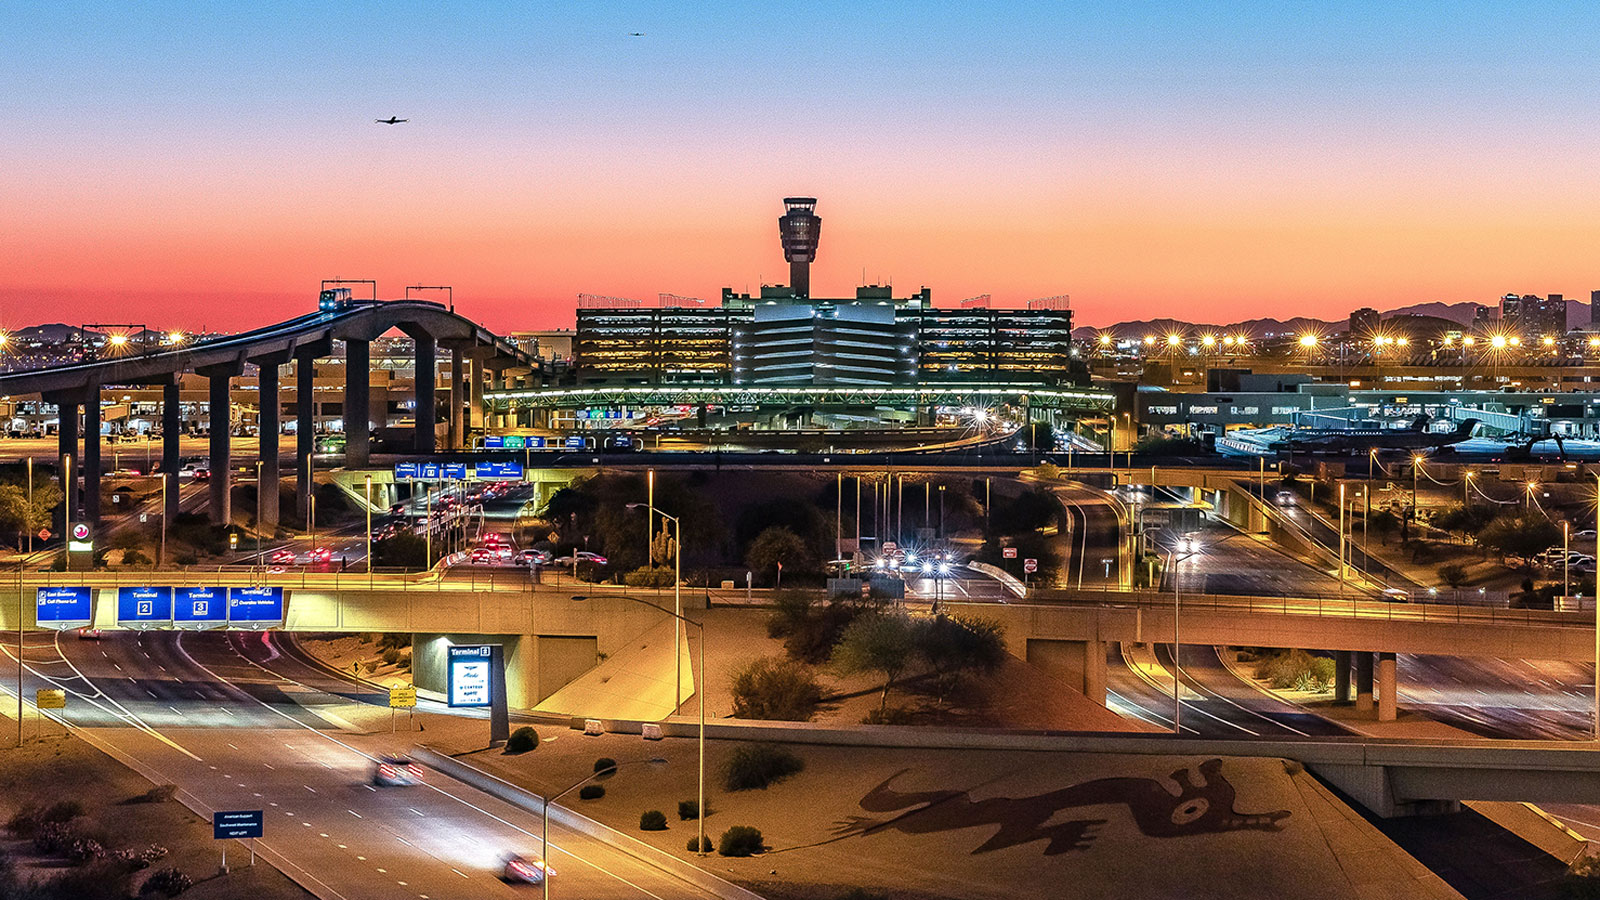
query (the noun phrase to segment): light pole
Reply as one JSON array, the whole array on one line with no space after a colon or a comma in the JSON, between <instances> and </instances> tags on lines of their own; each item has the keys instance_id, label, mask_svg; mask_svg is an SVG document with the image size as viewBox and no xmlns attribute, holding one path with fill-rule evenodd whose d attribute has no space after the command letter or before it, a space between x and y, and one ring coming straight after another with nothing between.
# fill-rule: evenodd
<instances>
[{"instance_id":1,"label":"light pole","mask_svg":"<svg viewBox=\"0 0 1600 900\"><path fill-rule=\"evenodd\" d=\"M1570 593L1570 553L1569 549L1570 531L1570 522L1563 521L1562 525L1563 541L1563 562L1564 568L1562 597L1567 597Z\"/></svg>"},{"instance_id":2,"label":"light pole","mask_svg":"<svg viewBox=\"0 0 1600 900\"><path fill-rule=\"evenodd\" d=\"M258 506L255 526L256 538L256 564L265 567L265 561L262 557L261 534L263 505L265 501L262 489L262 476L264 460L256 461L256 487L258 498Z\"/></svg>"},{"instance_id":3,"label":"light pole","mask_svg":"<svg viewBox=\"0 0 1600 900\"><path fill-rule=\"evenodd\" d=\"M600 776L614 772L624 765L634 765L642 763L657 764L666 764L666 759L659 757L648 758L615 763L591 773L565 789L543 800L542 805L542 817L540 875L543 897L548 900L549 894L549 877L555 873L549 866L548 841L549 808L556 801Z\"/></svg>"},{"instance_id":4,"label":"light pole","mask_svg":"<svg viewBox=\"0 0 1600 900\"><path fill-rule=\"evenodd\" d=\"M1471 479L1474 477L1475 473L1469 470L1463 472L1463 506L1464 510L1470 509L1471 504L1469 491L1471 484Z\"/></svg>"},{"instance_id":5,"label":"light pole","mask_svg":"<svg viewBox=\"0 0 1600 900\"><path fill-rule=\"evenodd\" d=\"M1172 575L1174 587L1174 600L1173 691L1174 713L1173 719L1174 727L1172 732L1176 735L1181 734L1181 664L1180 660L1181 648L1179 625L1181 606L1179 573L1175 564L1193 556L1195 551L1191 550L1181 558L1175 556L1178 548L1175 546L1165 552L1168 562L1168 569Z\"/></svg>"},{"instance_id":6,"label":"light pole","mask_svg":"<svg viewBox=\"0 0 1600 900\"><path fill-rule=\"evenodd\" d=\"M1416 454L1413 457L1412 476L1413 474L1412 501L1409 516L1412 521L1416 521L1418 502L1418 477L1423 458L1422 454Z\"/></svg>"},{"instance_id":7,"label":"light pole","mask_svg":"<svg viewBox=\"0 0 1600 900\"><path fill-rule=\"evenodd\" d=\"M705 843L704 822L707 811L705 801L705 696L707 689L705 673L704 623L694 621L641 598L628 595L574 595L571 600L578 602L594 599L620 599L649 606L674 617L681 622L696 626L699 630L697 638L699 661L699 679L696 692L698 696L698 777L697 816L698 834L696 846L697 855L705 856Z\"/></svg>"},{"instance_id":8,"label":"light pole","mask_svg":"<svg viewBox=\"0 0 1600 900\"><path fill-rule=\"evenodd\" d=\"M652 508L650 510L652 516L657 515L672 522L674 527L674 613L678 619L682 619L681 592L681 521L676 517ZM674 649L675 671L674 675L676 704L673 714L682 703L681 692L681 624L675 622L674 635ZM626 504L629 509L639 508L642 504Z\"/></svg>"},{"instance_id":9,"label":"light pole","mask_svg":"<svg viewBox=\"0 0 1600 900\"><path fill-rule=\"evenodd\" d=\"M372 532L372 477L369 473L365 478L366 543L366 567L369 578L369 589L372 585L373 579L373 570L372 551L373 547Z\"/></svg>"},{"instance_id":10,"label":"light pole","mask_svg":"<svg viewBox=\"0 0 1600 900\"><path fill-rule=\"evenodd\" d=\"M1595 661L1594 696L1593 739L1600 742L1600 591L1597 590L1595 624ZM1596 534L1596 558L1600 560L1600 473L1593 473L1597 483Z\"/></svg>"}]
</instances>

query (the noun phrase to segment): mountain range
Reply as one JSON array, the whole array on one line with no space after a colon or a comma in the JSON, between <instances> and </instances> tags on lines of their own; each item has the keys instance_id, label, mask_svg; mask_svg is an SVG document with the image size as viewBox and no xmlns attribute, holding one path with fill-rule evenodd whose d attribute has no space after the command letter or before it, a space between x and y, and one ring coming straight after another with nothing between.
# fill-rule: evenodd
<instances>
[{"instance_id":1,"label":"mountain range","mask_svg":"<svg viewBox=\"0 0 1600 900\"><path fill-rule=\"evenodd\" d=\"M1304 317L1294 317L1289 319L1259 318L1223 324L1204 322L1186 322L1168 318L1128 321L1105 327L1085 326L1074 329L1074 338L1091 338L1103 332L1110 332L1120 336L1159 335L1179 331L1209 330L1219 335L1243 333L1256 337L1278 334L1292 334L1310 330L1321 332L1342 331L1348 327L1348 319L1330 321ZM1428 302L1380 312L1383 319L1408 316L1447 320L1463 327L1471 325L1480 304L1471 302L1450 303ZM1568 328L1586 328L1590 321L1590 304L1570 299L1566 301Z\"/></svg>"}]
</instances>

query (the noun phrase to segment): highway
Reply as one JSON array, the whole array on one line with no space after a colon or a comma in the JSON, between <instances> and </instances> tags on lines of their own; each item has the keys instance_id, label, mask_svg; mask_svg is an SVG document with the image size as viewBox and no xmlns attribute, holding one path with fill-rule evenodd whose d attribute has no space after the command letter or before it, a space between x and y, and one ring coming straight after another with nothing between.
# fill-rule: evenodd
<instances>
[{"instance_id":1,"label":"highway","mask_svg":"<svg viewBox=\"0 0 1600 900\"><path fill-rule=\"evenodd\" d=\"M53 685L69 691L65 719L157 781L174 783L208 809L262 809L267 813L262 853L293 876L321 886L327 896L357 900L414 897L430 900L525 896L498 879L504 852L538 856L538 818L434 774L423 787L377 788L368 783L376 754L408 746L414 735L341 731L346 718L371 717L376 711L349 703L363 692L280 652L276 642L261 633L113 634L97 641L47 634L27 635L25 693ZM709 897L672 877L583 836L552 824L553 888L592 898Z\"/></svg>"}]
</instances>

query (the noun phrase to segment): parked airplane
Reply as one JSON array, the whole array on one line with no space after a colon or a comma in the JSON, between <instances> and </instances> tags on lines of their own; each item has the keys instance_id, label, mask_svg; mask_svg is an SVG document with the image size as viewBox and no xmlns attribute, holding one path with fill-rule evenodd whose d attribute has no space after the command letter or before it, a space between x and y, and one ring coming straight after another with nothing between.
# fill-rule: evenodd
<instances>
[{"instance_id":1,"label":"parked airplane","mask_svg":"<svg viewBox=\"0 0 1600 900\"><path fill-rule=\"evenodd\" d=\"M1467 440L1480 420L1474 418L1464 419L1452 432L1430 432L1425 429L1431 417L1421 414L1406 428L1300 429L1290 433L1286 439L1269 444L1269 449L1280 452L1330 453L1338 454L1370 450L1427 450L1445 447Z\"/></svg>"}]
</instances>

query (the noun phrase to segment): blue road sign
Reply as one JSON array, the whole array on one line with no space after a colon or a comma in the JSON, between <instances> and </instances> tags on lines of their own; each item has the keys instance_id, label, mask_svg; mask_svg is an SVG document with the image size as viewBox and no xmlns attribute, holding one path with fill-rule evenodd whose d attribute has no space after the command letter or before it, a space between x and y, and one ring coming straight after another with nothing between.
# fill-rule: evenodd
<instances>
[{"instance_id":1,"label":"blue road sign","mask_svg":"<svg viewBox=\"0 0 1600 900\"><path fill-rule=\"evenodd\" d=\"M225 627L227 623L227 604L226 589L217 587L179 587L174 589L173 608L173 624L180 629L204 629Z\"/></svg>"},{"instance_id":2,"label":"blue road sign","mask_svg":"<svg viewBox=\"0 0 1600 900\"><path fill-rule=\"evenodd\" d=\"M231 839L262 838L264 833L264 810L237 810L235 811L218 811L214 813L213 822L214 839L220 840Z\"/></svg>"},{"instance_id":3,"label":"blue road sign","mask_svg":"<svg viewBox=\"0 0 1600 900\"><path fill-rule=\"evenodd\" d=\"M93 589L83 586L38 588L36 599L36 620L39 627L62 630L88 626L93 620Z\"/></svg>"},{"instance_id":4,"label":"blue road sign","mask_svg":"<svg viewBox=\"0 0 1600 900\"><path fill-rule=\"evenodd\" d=\"M583 449L585 445L583 437L574 435L565 438L564 446L569 449Z\"/></svg>"},{"instance_id":5,"label":"blue road sign","mask_svg":"<svg viewBox=\"0 0 1600 900\"><path fill-rule=\"evenodd\" d=\"M521 462L515 461L477 461L475 465L475 477L484 480L520 479L524 476Z\"/></svg>"},{"instance_id":6,"label":"blue road sign","mask_svg":"<svg viewBox=\"0 0 1600 900\"><path fill-rule=\"evenodd\" d=\"M491 668L492 650L490 645L448 646L447 693L448 705L452 707L485 707L491 704Z\"/></svg>"},{"instance_id":7,"label":"blue road sign","mask_svg":"<svg viewBox=\"0 0 1600 900\"><path fill-rule=\"evenodd\" d=\"M137 629L172 625L173 621L173 587L123 587L118 589L117 618L119 626Z\"/></svg>"},{"instance_id":8,"label":"blue road sign","mask_svg":"<svg viewBox=\"0 0 1600 900\"><path fill-rule=\"evenodd\" d=\"M397 480L416 480L420 478L420 464L415 462L404 462L394 464L394 478Z\"/></svg>"},{"instance_id":9,"label":"blue road sign","mask_svg":"<svg viewBox=\"0 0 1600 900\"><path fill-rule=\"evenodd\" d=\"M228 622L231 628L266 628L282 626L285 614L284 591L283 587L233 587L228 589Z\"/></svg>"}]
</instances>

